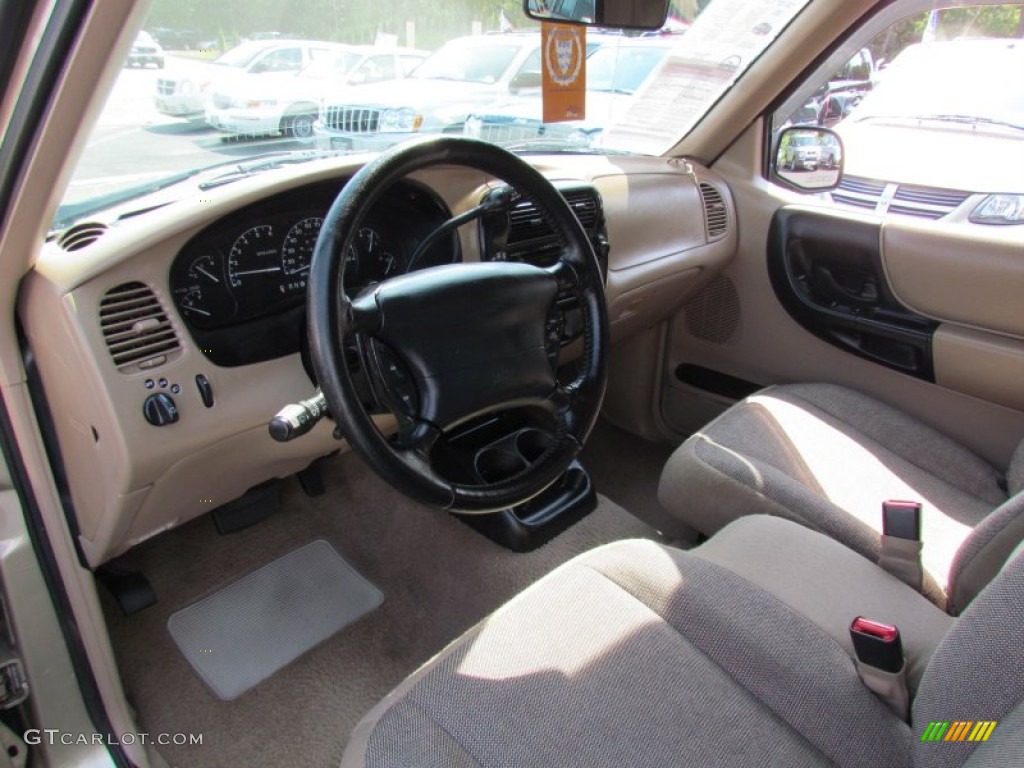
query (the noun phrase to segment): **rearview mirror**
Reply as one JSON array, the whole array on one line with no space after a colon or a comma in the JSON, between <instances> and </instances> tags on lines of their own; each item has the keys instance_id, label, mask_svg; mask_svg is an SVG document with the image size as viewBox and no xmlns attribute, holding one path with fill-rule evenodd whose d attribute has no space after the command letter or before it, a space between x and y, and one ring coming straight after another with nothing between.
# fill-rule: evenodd
<instances>
[{"instance_id":1,"label":"rearview mirror","mask_svg":"<svg viewBox=\"0 0 1024 768\"><path fill-rule=\"evenodd\" d=\"M787 127L778 135L773 166L773 176L787 185L801 191L827 191L838 186L842 171L843 151L841 139L836 133L828 129L814 126Z\"/></svg>"},{"instance_id":2,"label":"rearview mirror","mask_svg":"<svg viewBox=\"0 0 1024 768\"><path fill-rule=\"evenodd\" d=\"M657 30L664 26L668 14L669 0L633 0L629 2L610 2L606 0L523 0L524 13L531 19L613 28L645 30Z\"/></svg>"}]
</instances>

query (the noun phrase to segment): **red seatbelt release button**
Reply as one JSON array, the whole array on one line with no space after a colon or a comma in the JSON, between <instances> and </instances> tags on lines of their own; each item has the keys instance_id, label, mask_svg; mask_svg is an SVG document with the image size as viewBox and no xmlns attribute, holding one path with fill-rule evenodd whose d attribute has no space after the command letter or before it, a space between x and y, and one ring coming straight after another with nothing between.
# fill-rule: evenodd
<instances>
[{"instance_id":1,"label":"red seatbelt release button","mask_svg":"<svg viewBox=\"0 0 1024 768\"><path fill-rule=\"evenodd\" d=\"M851 639L858 659L861 663L892 673L899 672L904 662L900 633L897 627L862 617L858 617L851 623L850 630Z\"/></svg>"}]
</instances>

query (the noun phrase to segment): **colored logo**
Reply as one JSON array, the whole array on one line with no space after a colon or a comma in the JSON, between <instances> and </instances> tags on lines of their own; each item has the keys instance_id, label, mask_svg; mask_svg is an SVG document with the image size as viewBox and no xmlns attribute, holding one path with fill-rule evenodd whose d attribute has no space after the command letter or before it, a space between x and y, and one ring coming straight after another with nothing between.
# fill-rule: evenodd
<instances>
[{"instance_id":1,"label":"colored logo","mask_svg":"<svg viewBox=\"0 0 1024 768\"><path fill-rule=\"evenodd\" d=\"M925 729L921 737L921 742L984 742L988 740L997 725L997 721L931 721Z\"/></svg>"}]
</instances>

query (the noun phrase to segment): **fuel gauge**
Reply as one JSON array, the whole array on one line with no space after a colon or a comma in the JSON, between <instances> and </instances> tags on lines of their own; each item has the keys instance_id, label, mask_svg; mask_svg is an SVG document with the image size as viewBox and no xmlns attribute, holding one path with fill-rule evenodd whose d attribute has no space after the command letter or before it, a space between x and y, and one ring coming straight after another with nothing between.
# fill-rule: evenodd
<instances>
[{"instance_id":1,"label":"fuel gauge","mask_svg":"<svg viewBox=\"0 0 1024 768\"><path fill-rule=\"evenodd\" d=\"M198 256L171 271L171 288L176 306L187 323L202 328L213 328L229 321L236 315L236 304L227 287L220 255L215 251Z\"/></svg>"}]
</instances>

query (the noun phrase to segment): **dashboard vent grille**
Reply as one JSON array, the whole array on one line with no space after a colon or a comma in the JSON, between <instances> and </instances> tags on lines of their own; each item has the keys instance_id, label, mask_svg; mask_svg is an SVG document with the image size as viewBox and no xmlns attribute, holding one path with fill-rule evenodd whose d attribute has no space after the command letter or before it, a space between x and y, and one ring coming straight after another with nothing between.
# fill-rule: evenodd
<instances>
[{"instance_id":1,"label":"dashboard vent grille","mask_svg":"<svg viewBox=\"0 0 1024 768\"><path fill-rule=\"evenodd\" d=\"M510 228L508 238L508 245L524 243L536 240L551 240L555 235L552 226L539 212L532 200L522 200L510 211ZM599 203L596 190L580 189L567 191L563 193L572 210L589 234L593 235L598 224L599 214Z\"/></svg>"},{"instance_id":2,"label":"dashboard vent grille","mask_svg":"<svg viewBox=\"0 0 1024 768\"><path fill-rule=\"evenodd\" d=\"M140 282L127 282L110 289L101 300L99 314L101 329L114 363L122 370L137 363L142 367L155 367L165 361L167 356L180 348L180 343L168 316L150 287Z\"/></svg>"},{"instance_id":3,"label":"dashboard vent grille","mask_svg":"<svg viewBox=\"0 0 1024 768\"><path fill-rule=\"evenodd\" d=\"M58 238L58 244L64 251L73 252L85 248L99 239L107 230L107 226L101 223L93 222L84 222L73 226L64 231Z\"/></svg>"},{"instance_id":4,"label":"dashboard vent grille","mask_svg":"<svg viewBox=\"0 0 1024 768\"><path fill-rule=\"evenodd\" d=\"M720 191L709 183L701 182L699 188L703 205L707 235L709 240L719 239L726 234L728 226L728 216L726 204Z\"/></svg>"}]
</instances>

